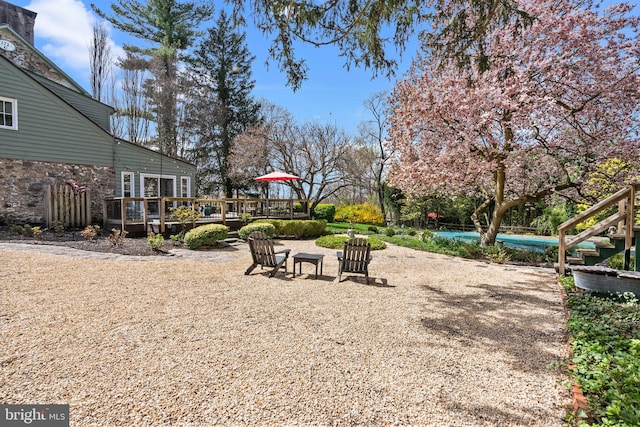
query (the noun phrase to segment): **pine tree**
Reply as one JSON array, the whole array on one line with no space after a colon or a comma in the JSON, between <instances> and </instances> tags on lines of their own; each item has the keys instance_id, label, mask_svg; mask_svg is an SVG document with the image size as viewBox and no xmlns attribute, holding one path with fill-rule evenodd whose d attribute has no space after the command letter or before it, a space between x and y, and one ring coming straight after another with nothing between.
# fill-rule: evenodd
<instances>
[{"instance_id":1,"label":"pine tree","mask_svg":"<svg viewBox=\"0 0 640 427\"><path fill-rule=\"evenodd\" d=\"M114 15L110 16L92 4L93 10L101 17L107 20L116 28L146 42L150 42L152 47L125 46L125 50L139 57L148 57L149 70L153 75L153 82L149 82L148 95L154 105L154 109L159 148L162 153L173 156L177 155L177 102L179 90L178 79L178 67L179 55L193 44L198 34L195 28L212 14L212 7L207 5L199 5L192 1L181 2L177 0L150 0L143 2L136 0L118 0L110 5Z\"/></svg>"},{"instance_id":2,"label":"pine tree","mask_svg":"<svg viewBox=\"0 0 640 427\"><path fill-rule=\"evenodd\" d=\"M251 55L246 45L245 35L235 30L231 21L222 10L214 27L209 29L207 36L196 48L194 53L189 59L189 71L193 95L187 116L190 120L189 126L193 144L193 159L200 169L199 192L209 194L217 189L222 189L226 197L233 197L233 182L230 176L228 163L233 142L242 133L258 123L260 105L251 97L251 92L255 85L251 72L251 63L255 57Z\"/></svg>"}]
</instances>

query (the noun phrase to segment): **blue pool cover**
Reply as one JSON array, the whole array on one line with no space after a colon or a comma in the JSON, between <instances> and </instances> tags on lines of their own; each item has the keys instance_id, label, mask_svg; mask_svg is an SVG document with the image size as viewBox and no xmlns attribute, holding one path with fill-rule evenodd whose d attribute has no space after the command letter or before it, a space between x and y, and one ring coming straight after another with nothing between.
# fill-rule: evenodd
<instances>
[{"instance_id":1,"label":"blue pool cover","mask_svg":"<svg viewBox=\"0 0 640 427\"><path fill-rule=\"evenodd\" d=\"M547 247L558 246L558 239L550 237L525 236L520 235L498 234L496 240L503 243L506 246L518 249L540 252L544 252ZM433 233L440 237L470 241L479 241L480 239L479 233L475 232L465 232L441 231ZM594 248L594 243L586 242L579 245L579 247L590 248Z\"/></svg>"}]
</instances>

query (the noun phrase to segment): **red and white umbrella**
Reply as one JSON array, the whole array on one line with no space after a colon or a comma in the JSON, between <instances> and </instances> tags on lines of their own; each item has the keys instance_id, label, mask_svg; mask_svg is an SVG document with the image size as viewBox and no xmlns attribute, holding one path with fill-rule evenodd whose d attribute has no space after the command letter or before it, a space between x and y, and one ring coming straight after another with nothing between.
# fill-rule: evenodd
<instances>
[{"instance_id":1,"label":"red and white umbrella","mask_svg":"<svg viewBox=\"0 0 640 427\"><path fill-rule=\"evenodd\" d=\"M286 181L299 180L300 178L294 175L282 172L276 171L271 173L255 178L256 181Z\"/></svg>"},{"instance_id":2,"label":"red and white umbrella","mask_svg":"<svg viewBox=\"0 0 640 427\"><path fill-rule=\"evenodd\" d=\"M256 181L265 182L276 182L291 181L297 180L301 179L297 176L283 172L277 171L255 178ZM269 197L269 189L267 185L267 200Z\"/></svg>"}]
</instances>

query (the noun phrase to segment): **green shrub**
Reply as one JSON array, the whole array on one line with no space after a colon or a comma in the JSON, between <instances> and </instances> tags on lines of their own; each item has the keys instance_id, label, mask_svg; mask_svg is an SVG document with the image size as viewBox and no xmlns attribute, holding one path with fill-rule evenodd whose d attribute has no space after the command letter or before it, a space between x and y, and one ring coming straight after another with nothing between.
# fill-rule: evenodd
<instances>
[{"instance_id":1,"label":"green shrub","mask_svg":"<svg viewBox=\"0 0 640 427\"><path fill-rule=\"evenodd\" d=\"M503 263L508 261L511 259L510 255L504 247L493 245L495 246L489 246L483 249L484 254L491 262L498 263Z\"/></svg>"},{"instance_id":2,"label":"green shrub","mask_svg":"<svg viewBox=\"0 0 640 427\"><path fill-rule=\"evenodd\" d=\"M620 253L610 257L608 263L609 267L615 269L619 270L623 270L624 266L624 253ZM632 255L630 258L630 266L633 266L635 261L635 257Z\"/></svg>"},{"instance_id":3,"label":"green shrub","mask_svg":"<svg viewBox=\"0 0 640 427\"><path fill-rule=\"evenodd\" d=\"M469 259L478 259L483 257L484 253L479 241L469 242L465 241L461 241L457 249L458 256Z\"/></svg>"},{"instance_id":4,"label":"green shrub","mask_svg":"<svg viewBox=\"0 0 640 427\"><path fill-rule=\"evenodd\" d=\"M532 264L537 264L546 262L550 261L544 253L531 250L526 250L522 249L512 248L505 246L505 249L508 253L511 261L522 262ZM557 261L556 257L553 261Z\"/></svg>"},{"instance_id":5,"label":"green shrub","mask_svg":"<svg viewBox=\"0 0 640 427\"><path fill-rule=\"evenodd\" d=\"M315 237L321 236L326 226L326 220L292 220L288 221L284 221L281 228L280 232L280 236L300 238Z\"/></svg>"},{"instance_id":6,"label":"green shrub","mask_svg":"<svg viewBox=\"0 0 640 427\"><path fill-rule=\"evenodd\" d=\"M366 204L341 206L336 210L335 217L335 221L342 222L369 224L380 226L385 224L385 220L378 206L367 203Z\"/></svg>"},{"instance_id":7,"label":"green shrub","mask_svg":"<svg viewBox=\"0 0 640 427\"><path fill-rule=\"evenodd\" d=\"M37 239L41 239L43 235L43 232L40 226L35 226L32 228L32 232L33 236L37 238Z\"/></svg>"},{"instance_id":8,"label":"green shrub","mask_svg":"<svg viewBox=\"0 0 640 427\"><path fill-rule=\"evenodd\" d=\"M328 222L333 222L336 212L336 208L334 204L318 204L314 209L313 213L313 217L318 220L325 220Z\"/></svg>"},{"instance_id":9,"label":"green shrub","mask_svg":"<svg viewBox=\"0 0 640 427\"><path fill-rule=\"evenodd\" d=\"M285 220L273 219L259 219L261 220L254 221L252 224L266 223L274 226L275 230L273 234L275 236L280 236L283 225L283 224Z\"/></svg>"},{"instance_id":10,"label":"green shrub","mask_svg":"<svg viewBox=\"0 0 640 427\"><path fill-rule=\"evenodd\" d=\"M194 228L196 222L201 216L201 212L195 209L194 210L195 206L188 207L183 205L177 207L173 207L169 208L170 214L170 218L177 221L181 223L182 230L186 230L186 226L189 222Z\"/></svg>"},{"instance_id":11,"label":"green shrub","mask_svg":"<svg viewBox=\"0 0 640 427\"><path fill-rule=\"evenodd\" d=\"M562 283L568 294L567 305L569 312L568 328L572 336L571 361L576 366L571 371L575 381L579 384L589 403L589 408L594 418L592 425L613 426L632 426L640 425L640 376L636 373L640 372L640 305L637 298L631 293L615 296L598 294L577 290L568 283L570 279L565 279Z\"/></svg>"},{"instance_id":12,"label":"green shrub","mask_svg":"<svg viewBox=\"0 0 640 427\"><path fill-rule=\"evenodd\" d=\"M327 224L327 221L323 219L319 220L313 220L305 221L307 228L304 233L303 237L315 238L320 236L323 234Z\"/></svg>"},{"instance_id":13,"label":"green shrub","mask_svg":"<svg viewBox=\"0 0 640 427\"><path fill-rule=\"evenodd\" d=\"M559 247L557 246L549 246L545 248L544 254L544 258L546 262L557 262L559 257Z\"/></svg>"},{"instance_id":14,"label":"green shrub","mask_svg":"<svg viewBox=\"0 0 640 427\"><path fill-rule=\"evenodd\" d=\"M317 238L315 242L317 246L332 249L341 249L344 247L344 243L350 239L346 236L328 235ZM371 250L380 250L386 248L386 243L374 237L369 237L368 240L371 246Z\"/></svg>"},{"instance_id":15,"label":"green shrub","mask_svg":"<svg viewBox=\"0 0 640 427\"><path fill-rule=\"evenodd\" d=\"M386 243L383 241L375 237L369 237L368 240L371 246L371 250L381 250L386 248Z\"/></svg>"},{"instance_id":16,"label":"green shrub","mask_svg":"<svg viewBox=\"0 0 640 427\"><path fill-rule=\"evenodd\" d=\"M192 229L185 234L184 243L191 249L196 249L205 245L209 245L225 239L228 235L228 227L220 224L209 224L201 226Z\"/></svg>"},{"instance_id":17,"label":"green shrub","mask_svg":"<svg viewBox=\"0 0 640 427\"><path fill-rule=\"evenodd\" d=\"M408 228L405 230L405 234L410 235L408 236L413 236L417 235L417 230L413 228Z\"/></svg>"},{"instance_id":18,"label":"green shrub","mask_svg":"<svg viewBox=\"0 0 640 427\"><path fill-rule=\"evenodd\" d=\"M28 237L31 237L33 234L33 229L31 225L29 224L25 224L24 227L24 235Z\"/></svg>"},{"instance_id":19,"label":"green shrub","mask_svg":"<svg viewBox=\"0 0 640 427\"><path fill-rule=\"evenodd\" d=\"M396 234L394 229L392 228L387 228L385 231L385 235L390 237L395 235Z\"/></svg>"},{"instance_id":20,"label":"green shrub","mask_svg":"<svg viewBox=\"0 0 640 427\"><path fill-rule=\"evenodd\" d=\"M372 233L377 234L378 232L378 228L375 226L368 226L367 231L371 232Z\"/></svg>"},{"instance_id":21,"label":"green shrub","mask_svg":"<svg viewBox=\"0 0 640 427\"><path fill-rule=\"evenodd\" d=\"M162 234L154 234L153 232L149 232L148 237L147 236L148 242L153 251L159 251L161 248L164 241L164 238Z\"/></svg>"},{"instance_id":22,"label":"green shrub","mask_svg":"<svg viewBox=\"0 0 640 427\"><path fill-rule=\"evenodd\" d=\"M545 208L543 213L541 216L537 217L531 222L531 226L536 228L537 234L542 235L556 235L558 226L574 215L569 212L569 208L565 203L551 207Z\"/></svg>"},{"instance_id":23,"label":"green shrub","mask_svg":"<svg viewBox=\"0 0 640 427\"><path fill-rule=\"evenodd\" d=\"M23 235L27 237L32 237L37 233L33 230L40 230L40 227L36 226L37 227L33 227L29 224L25 224L24 226L18 225L13 225L12 227L12 231L18 234Z\"/></svg>"},{"instance_id":24,"label":"green shrub","mask_svg":"<svg viewBox=\"0 0 640 427\"><path fill-rule=\"evenodd\" d=\"M250 213L242 213L240 216L240 222L244 225L242 226L247 225L252 222L252 217Z\"/></svg>"},{"instance_id":25,"label":"green shrub","mask_svg":"<svg viewBox=\"0 0 640 427\"><path fill-rule=\"evenodd\" d=\"M276 229L274 225L270 223L264 222L255 222L244 226L237 232L240 238L246 241L251 233L258 231L264 232L267 236L272 237L274 234Z\"/></svg>"},{"instance_id":26,"label":"green shrub","mask_svg":"<svg viewBox=\"0 0 640 427\"><path fill-rule=\"evenodd\" d=\"M321 236L324 232L326 225L326 220L283 220L265 219L263 220L259 220L251 224L271 224L275 227L274 236L301 238L309 238Z\"/></svg>"},{"instance_id":27,"label":"green shrub","mask_svg":"<svg viewBox=\"0 0 640 427\"><path fill-rule=\"evenodd\" d=\"M473 242L469 242L458 239L451 239L437 236L432 233L425 232L422 239L404 236L385 236L380 238L387 242L400 246L420 250L474 259L478 259L483 257L483 252L481 247L479 241Z\"/></svg>"},{"instance_id":28,"label":"green shrub","mask_svg":"<svg viewBox=\"0 0 640 427\"><path fill-rule=\"evenodd\" d=\"M287 221L283 221L280 228L279 232L279 236L286 237L290 237L301 238L305 231L306 225L304 221L296 220L291 220Z\"/></svg>"},{"instance_id":29,"label":"green shrub","mask_svg":"<svg viewBox=\"0 0 640 427\"><path fill-rule=\"evenodd\" d=\"M170 239L173 241L183 243L186 232L187 231L183 230L177 234L174 235L170 235Z\"/></svg>"},{"instance_id":30,"label":"green shrub","mask_svg":"<svg viewBox=\"0 0 640 427\"><path fill-rule=\"evenodd\" d=\"M345 232L343 229L330 226L326 227L323 233L323 235L343 234Z\"/></svg>"},{"instance_id":31,"label":"green shrub","mask_svg":"<svg viewBox=\"0 0 640 427\"><path fill-rule=\"evenodd\" d=\"M431 230L423 230L422 233L421 240L424 241L428 240L432 238L433 238L434 234Z\"/></svg>"}]
</instances>

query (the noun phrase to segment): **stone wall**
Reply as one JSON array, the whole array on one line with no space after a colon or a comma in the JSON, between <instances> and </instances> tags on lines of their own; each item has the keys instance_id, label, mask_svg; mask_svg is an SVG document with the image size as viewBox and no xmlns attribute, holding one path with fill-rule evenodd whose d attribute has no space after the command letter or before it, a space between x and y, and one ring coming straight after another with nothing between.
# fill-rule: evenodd
<instances>
[{"instance_id":1,"label":"stone wall","mask_svg":"<svg viewBox=\"0 0 640 427\"><path fill-rule=\"evenodd\" d=\"M51 63L44 60L43 57L37 54L33 51L24 47L24 43L7 30L0 30L0 38L14 43L17 48L13 51L0 51L8 59L16 65L22 68L36 73L48 79L66 87L76 90L70 83L67 77L60 74L59 70L54 67Z\"/></svg>"},{"instance_id":2,"label":"stone wall","mask_svg":"<svg viewBox=\"0 0 640 427\"><path fill-rule=\"evenodd\" d=\"M0 224L9 222L18 223L42 224L44 216L44 205L46 186L50 184L64 184L70 181L74 181L79 185L86 185L90 187L91 193L91 214L92 222L102 222L102 202L105 197L115 195L115 173L113 168L33 161L6 159L0 159Z\"/></svg>"}]
</instances>

